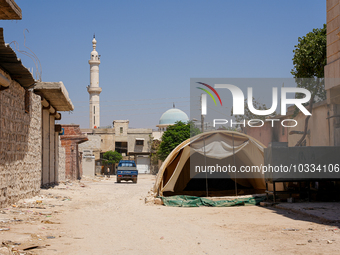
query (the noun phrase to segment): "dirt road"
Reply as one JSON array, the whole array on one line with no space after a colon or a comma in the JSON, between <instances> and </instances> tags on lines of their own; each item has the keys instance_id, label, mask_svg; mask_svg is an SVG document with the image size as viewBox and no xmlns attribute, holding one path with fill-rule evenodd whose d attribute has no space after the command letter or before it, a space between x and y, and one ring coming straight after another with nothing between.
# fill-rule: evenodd
<instances>
[{"instance_id":1,"label":"dirt road","mask_svg":"<svg viewBox=\"0 0 340 255\"><path fill-rule=\"evenodd\" d=\"M340 254L340 231L338 227L320 223L315 220L277 209L254 206L219 208L178 208L155 205L145 204L144 200L154 181L154 176L140 175L138 184L126 183L117 184L114 178L91 181L81 180L85 187L76 183L58 186L41 192L43 197L29 200L14 207L4 209L0 217L11 219L10 223L3 223L11 229L1 232L0 239L22 243L16 248L22 248L23 245L38 244L44 248L28 250L34 254L171 254L308 254ZM36 207L29 206L33 203Z\"/></svg>"}]
</instances>

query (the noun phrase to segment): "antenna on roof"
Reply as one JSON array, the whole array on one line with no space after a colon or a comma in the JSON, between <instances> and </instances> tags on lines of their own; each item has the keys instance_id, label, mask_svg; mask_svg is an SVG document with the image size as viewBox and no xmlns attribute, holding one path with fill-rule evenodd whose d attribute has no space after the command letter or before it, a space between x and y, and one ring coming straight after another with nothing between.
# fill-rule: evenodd
<instances>
[{"instance_id":1,"label":"antenna on roof","mask_svg":"<svg viewBox=\"0 0 340 255\"><path fill-rule=\"evenodd\" d=\"M175 103L173 103L173 108L175 108Z\"/></svg>"},{"instance_id":2,"label":"antenna on roof","mask_svg":"<svg viewBox=\"0 0 340 255\"><path fill-rule=\"evenodd\" d=\"M95 38L95 34L94 32L93 38Z\"/></svg>"}]
</instances>

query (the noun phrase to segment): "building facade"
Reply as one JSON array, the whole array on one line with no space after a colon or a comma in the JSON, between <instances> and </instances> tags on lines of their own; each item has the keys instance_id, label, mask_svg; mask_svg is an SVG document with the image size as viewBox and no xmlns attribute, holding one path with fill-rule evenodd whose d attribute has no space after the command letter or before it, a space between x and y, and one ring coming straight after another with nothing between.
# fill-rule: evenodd
<instances>
[{"instance_id":1,"label":"building facade","mask_svg":"<svg viewBox=\"0 0 340 255\"><path fill-rule=\"evenodd\" d=\"M62 179L64 157L63 150L59 150L60 141L58 134L58 125L55 125L55 120L61 119L61 115L58 111L73 110L73 106L68 97L67 89L63 86L56 86L52 83L43 83L34 79L32 74L21 62L12 48L4 40L2 27L0 29L0 206L2 207L15 202L23 198L31 197L38 194L42 185L49 184L55 184ZM5 0L1 2L0 19L21 19L21 10L13 0Z\"/></svg>"},{"instance_id":2,"label":"building facade","mask_svg":"<svg viewBox=\"0 0 340 255\"><path fill-rule=\"evenodd\" d=\"M69 98L67 90L62 82L41 82L37 81L34 87L34 93L38 94L41 98L41 114L42 134L41 132L42 140L42 171L41 182L43 186L60 182L59 178L66 179L59 172L59 158L60 154L59 150L61 126L55 124L56 121L61 119L61 113L57 111L71 111L75 108Z\"/></svg>"},{"instance_id":3,"label":"building facade","mask_svg":"<svg viewBox=\"0 0 340 255\"><path fill-rule=\"evenodd\" d=\"M61 142L61 146L65 149L65 178L73 180L81 179L83 174L82 169L82 151L79 150L79 144L86 142L88 140L86 136L81 133L79 125L75 125L71 124L72 125L61 125L63 134L60 137Z\"/></svg>"},{"instance_id":4,"label":"building facade","mask_svg":"<svg viewBox=\"0 0 340 255\"><path fill-rule=\"evenodd\" d=\"M140 173L150 173L150 155L152 136L152 129L135 129L129 128L129 120L115 120L113 123L113 128L80 129L81 131L89 140L79 145L80 151L88 150L92 151L96 161L99 162L103 158L103 154L108 151L117 151L122 154L123 158L136 161L137 167Z\"/></svg>"}]
</instances>

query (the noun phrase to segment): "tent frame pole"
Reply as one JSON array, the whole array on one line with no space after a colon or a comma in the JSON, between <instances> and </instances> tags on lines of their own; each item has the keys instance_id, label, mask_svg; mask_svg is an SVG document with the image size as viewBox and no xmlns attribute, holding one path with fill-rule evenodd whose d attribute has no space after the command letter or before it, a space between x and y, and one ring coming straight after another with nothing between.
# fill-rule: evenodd
<instances>
[{"instance_id":1,"label":"tent frame pole","mask_svg":"<svg viewBox=\"0 0 340 255\"><path fill-rule=\"evenodd\" d=\"M235 168L236 166L235 157L234 142L234 134L232 134L233 150L233 161ZM236 196L238 196L237 183L237 177L236 175L237 171L235 171L235 192Z\"/></svg>"},{"instance_id":2,"label":"tent frame pole","mask_svg":"<svg viewBox=\"0 0 340 255\"><path fill-rule=\"evenodd\" d=\"M204 157L205 165L205 169L206 170L206 149L205 146L206 146L205 141L205 135L204 137L204 141L203 139L204 145ZM208 189L208 182L207 175L207 171L206 171L205 171L206 178L206 196L207 198L209 194Z\"/></svg>"}]
</instances>

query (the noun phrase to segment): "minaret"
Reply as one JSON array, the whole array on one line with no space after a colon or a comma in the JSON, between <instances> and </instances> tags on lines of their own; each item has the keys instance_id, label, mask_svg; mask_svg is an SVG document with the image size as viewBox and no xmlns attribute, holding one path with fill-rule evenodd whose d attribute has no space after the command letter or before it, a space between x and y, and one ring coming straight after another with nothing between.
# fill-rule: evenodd
<instances>
[{"instance_id":1,"label":"minaret","mask_svg":"<svg viewBox=\"0 0 340 255\"><path fill-rule=\"evenodd\" d=\"M91 129L100 127L100 115L99 96L102 90L103 89L99 87L99 72L100 56L96 50L96 44L97 42L94 35L92 42L93 46L93 50L91 53L91 59L88 61L90 65L90 86L87 86L87 89L90 96L90 127Z\"/></svg>"}]
</instances>

